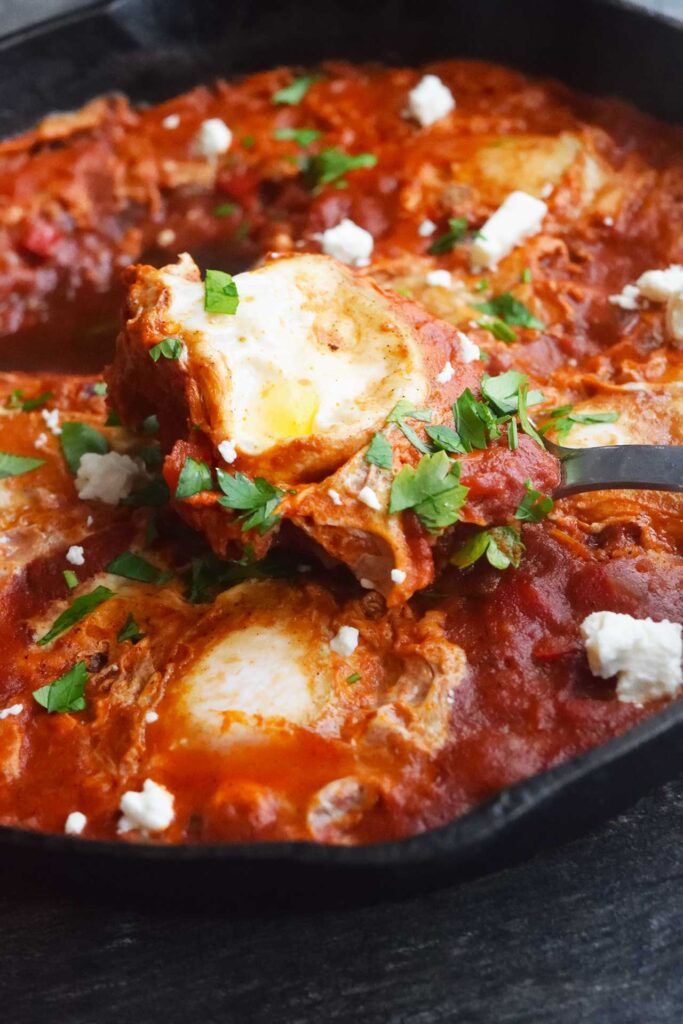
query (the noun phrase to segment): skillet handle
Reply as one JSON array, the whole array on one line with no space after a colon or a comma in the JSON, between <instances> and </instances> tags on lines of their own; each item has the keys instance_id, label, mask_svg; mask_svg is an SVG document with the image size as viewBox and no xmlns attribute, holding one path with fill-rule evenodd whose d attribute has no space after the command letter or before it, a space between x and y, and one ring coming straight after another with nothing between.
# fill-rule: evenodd
<instances>
[{"instance_id":1,"label":"skillet handle","mask_svg":"<svg viewBox=\"0 0 683 1024\"><path fill-rule=\"evenodd\" d=\"M623 488L683 492L683 446L626 445L577 449L553 446L561 464L561 483L554 493L555 497L562 497L577 493L595 490Z\"/></svg>"}]
</instances>

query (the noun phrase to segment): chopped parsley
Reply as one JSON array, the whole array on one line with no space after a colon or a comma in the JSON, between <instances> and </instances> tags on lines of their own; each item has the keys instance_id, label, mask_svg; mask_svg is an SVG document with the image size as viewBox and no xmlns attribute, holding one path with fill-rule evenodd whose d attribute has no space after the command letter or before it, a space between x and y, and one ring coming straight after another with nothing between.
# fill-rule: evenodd
<instances>
[{"instance_id":1,"label":"chopped parsley","mask_svg":"<svg viewBox=\"0 0 683 1024\"><path fill-rule=\"evenodd\" d=\"M488 279L482 277L475 285L475 290L478 292L484 291L488 289L489 285Z\"/></svg>"},{"instance_id":2,"label":"chopped parsley","mask_svg":"<svg viewBox=\"0 0 683 1024\"><path fill-rule=\"evenodd\" d=\"M521 521L533 523L538 523L549 514L552 510L554 503L551 497L543 494L533 488L531 480L527 479L524 484L526 493L515 513L515 518Z\"/></svg>"},{"instance_id":3,"label":"chopped parsley","mask_svg":"<svg viewBox=\"0 0 683 1024\"><path fill-rule=\"evenodd\" d=\"M273 94L272 100L275 104L282 105L298 105L304 97L310 88L321 77L318 75L307 75L296 78L291 84L280 89Z\"/></svg>"},{"instance_id":4,"label":"chopped parsley","mask_svg":"<svg viewBox=\"0 0 683 1024\"><path fill-rule=\"evenodd\" d=\"M289 127L283 127L275 130L273 134L274 139L280 141L293 141L302 148L309 145L320 137L322 133L316 129L299 128Z\"/></svg>"},{"instance_id":5,"label":"chopped parsley","mask_svg":"<svg viewBox=\"0 0 683 1024\"><path fill-rule=\"evenodd\" d=\"M44 646L76 624L93 611L101 604L113 596L113 592L105 586L98 586L93 591L75 598L71 605L59 615L48 632L36 642L40 646Z\"/></svg>"},{"instance_id":6,"label":"chopped parsley","mask_svg":"<svg viewBox=\"0 0 683 1024\"><path fill-rule=\"evenodd\" d=\"M453 412L456 429L463 449L467 454L476 448L482 450L486 448L492 433L496 434L496 420L492 412L485 403L475 398L468 387L458 398L453 406Z\"/></svg>"},{"instance_id":7,"label":"chopped parsley","mask_svg":"<svg viewBox=\"0 0 683 1024\"><path fill-rule=\"evenodd\" d=\"M88 676L85 661L79 661L69 670L57 679L33 692L34 699L50 713L59 713L84 710L86 706L84 691Z\"/></svg>"},{"instance_id":8,"label":"chopped parsley","mask_svg":"<svg viewBox=\"0 0 683 1024\"><path fill-rule=\"evenodd\" d=\"M457 432L448 426L436 425L426 427L426 433L432 442L434 449L452 453L465 453L465 448Z\"/></svg>"},{"instance_id":9,"label":"chopped parsley","mask_svg":"<svg viewBox=\"0 0 683 1024\"><path fill-rule=\"evenodd\" d=\"M41 408L48 401L55 396L53 391L46 391L32 398L24 398L22 389L13 389L7 402L7 408L12 409L17 409L26 412L32 411Z\"/></svg>"},{"instance_id":10,"label":"chopped parsley","mask_svg":"<svg viewBox=\"0 0 683 1024\"><path fill-rule=\"evenodd\" d=\"M530 283L532 280L532 273L530 267L527 266L523 268L521 275L521 281L524 283Z\"/></svg>"},{"instance_id":11,"label":"chopped parsley","mask_svg":"<svg viewBox=\"0 0 683 1024\"><path fill-rule=\"evenodd\" d=\"M549 412L550 419L539 429L543 435L550 429L555 429L559 441L564 441L575 423L584 424L607 423L616 422L619 418L620 413L611 411L588 413L572 413L573 405L566 405Z\"/></svg>"},{"instance_id":12,"label":"chopped parsley","mask_svg":"<svg viewBox=\"0 0 683 1024\"><path fill-rule=\"evenodd\" d=\"M518 568L524 547L516 530L508 525L479 531L471 536L451 557L450 562L459 568L465 568L473 564L485 554L490 565L497 569L502 570L512 567Z\"/></svg>"},{"instance_id":13,"label":"chopped parsley","mask_svg":"<svg viewBox=\"0 0 683 1024\"><path fill-rule=\"evenodd\" d=\"M516 298L508 291L486 302L474 304L476 309L496 319L503 321L506 325L537 329L543 329L545 324L533 315L526 305Z\"/></svg>"},{"instance_id":14,"label":"chopped parsley","mask_svg":"<svg viewBox=\"0 0 683 1024\"><path fill-rule=\"evenodd\" d=\"M519 388L527 379L525 375L515 370L511 370L496 376L483 375L481 382L482 394L489 403L501 415L517 411L519 404ZM541 391L533 390L527 394L527 406L537 404L544 400Z\"/></svg>"},{"instance_id":15,"label":"chopped parsley","mask_svg":"<svg viewBox=\"0 0 683 1024\"><path fill-rule=\"evenodd\" d=\"M312 186L317 187L339 181L347 173L356 169L374 167L377 162L377 157L369 153L363 153L354 155L348 154L335 147L329 147L308 158L306 165L306 174Z\"/></svg>"},{"instance_id":16,"label":"chopped parsley","mask_svg":"<svg viewBox=\"0 0 683 1024\"><path fill-rule=\"evenodd\" d=\"M185 461L178 480L174 498L181 499L187 498L204 491L209 491L213 489L213 481L210 467L204 462L188 456Z\"/></svg>"},{"instance_id":17,"label":"chopped parsley","mask_svg":"<svg viewBox=\"0 0 683 1024\"><path fill-rule=\"evenodd\" d=\"M230 202L219 204L214 207L213 212L214 216L221 218L231 216L237 212L238 208L237 204Z\"/></svg>"},{"instance_id":18,"label":"chopped parsley","mask_svg":"<svg viewBox=\"0 0 683 1024\"><path fill-rule=\"evenodd\" d=\"M62 451L68 466L72 473L77 473L82 456L87 453L107 454L110 448L107 438L98 430L86 423L74 421L65 421L62 425L62 431L59 438Z\"/></svg>"},{"instance_id":19,"label":"chopped parsley","mask_svg":"<svg viewBox=\"0 0 683 1024\"><path fill-rule=\"evenodd\" d=\"M349 685L353 685L361 680L361 673L355 672L348 676L346 681Z\"/></svg>"},{"instance_id":20,"label":"chopped parsley","mask_svg":"<svg viewBox=\"0 0 683 1024\"><path fill-rule=\"evenodd\" d=\"M387 470L391 470L393 465L393 450L391 445L384 434L380 432L376 432L373 437L366 453L365 458L366 462L376 465Z\"/></svg>"},{"instance_id":21,"label":"chopped parsley","mask_svg":"<svg viewBox=\"0 0 683 1024\"><path fill-rule=\"evenodd\" d=\"M139 555L129 551L116 556L106 567L106 571L124 578L147 583L158 583L163 574L160 569Z\"/></svg>"},{"instance_id":22,"label":"chopped parsley","mask_svg":"<svg viewBox=\"0 0 683 1024\"><path fill-rule=\"evenodd\" d=\"M452 461L444 451L422 456L416 467L404 466L394 479L392 485L389 512L395 513L411 508L429 532L435 532L457 522L469 488L460 484L460 463Z\"/></svg>"},{"instance_id":23,"label":"chopped parsley","mask_svg":"<svg viewBox=\"0 0 683 1024\"><path fill-rule=\"evenodd\" d=\"M165 337L162 341L152 346L149 350L149 354L154 362L158 362L161 357L171 360L177 360L184 354L185 347L181 339L174 337Z\"/></svg>"},{"instance_id":24,"label":"chopped parsley","mask_svg":"<svg viewBox=\"0 0 683 1024\"><path fill-rule=\"evenodd\" d=\"M108 388L107 383L103 381L98 381L100 382L95 382L92 386L92 390L93 394L100 396L106 396Z\"/></svg>"},{"instance_id":25,"label":"chopped parsley","mask_svg":"<svg viewBox=\"0 0 683 1024\"><path fill-rule=\"evenodd\" d=\"M435 239L428 247L427 252L432 255L441 255L452 251L455 246L464 239L467 232L468 224L467 219L463 217L457 217L448 219L448 231Z\"/></svg>"},{"instance_id":26,"label":"chopped parsley","mask_svg":"<svg viewBox=\"0 0 683 1024\"><path fill-rule=\"evenodd\" d=\"M218 482L223 494L218 500L224 507L240 511L239 517L243 531L256 528L260 534L264 534L282 518L274 513L285 492L269 483L261 477L257 477L253 480L241 473L230 474L219 468L217 472Z\"/></svg>"},{"instance_id":27,"label":"chopped parsley","mask_svg":"<svg viewBox=\"0 0 683 1024\"><path fill-rule=\"evenodd\" d=\"M110 409L106 420L104 426L115 427L121 426L121 420L119 415L114 409Z\"/></svg>"},{"instance_id":28,"label":"chopped parsley","mask_svg":"<svg viewBox=\"0 0 683 1024\"><path fill-rule=\"evenodd\" d=\"M401 399L394 407L387 417L387 423L396 425L415 448L423 454L430 454L430 448L418 436L413 428L406 423L406 419L412 419L428 423L432 418L432 412L427 409L420 409L413 407L407 399Z\"/></svg>"},{"instance_id":29,"label":"chopped parsley","mask_svg":"<svg viewBox=\"0 0 683 1024\"><path fill-rule=\"evenodd\" d=\"M258 561L254 559L252 548L247 544L243 557L239 560L223 561L213 554L200 558L192 559L190 570L185 577L186 588L185 598L188 602L196 604L211 600L217 591L239 584L248 579L262 579L290 575L290 568L276 555L269 555Z\"/></svg>"},{"instance_id":30,"label":"chopped parsley","mask_svg":"<svg viewBox=\"0 0 683 1024\"><path fill-rule=\"evenodd\" d=\"M151 414L144 419L142 423L142 427L145 433L153 434L159 431L159 422L156 414Z\"/></svg>"},{"instance_id":31,"label":"chopped parsley","mask_svg":"<svg viewBox=\"0 0 683 1024\"><path fill-rule=\"evenodd\" d=\"M519 384L518 395L518 414L521 427L523 431L535 441L540 447L544 447L542 439L528 417L527 407L528 405L528 383L526 382Z\"/></svg>"},{"instance_id":32,"label":"chopped parsley","mask_svg":"<svg viewBox=\"0 0 683 1024\"><path fill-rule=\"evenodd\" d=\"M242 138L241 143L244 148L249 149L253 149L255 145L255 137L251 134L247 134Z\"/></svg>"},{"instance_id":33,"label":"chopped parsley","mask_svg":"<svg viewBox=\"0 0 683 1024\"><path fill-rule=\"evenodd\" d=\"M515 418L511 418L508 427L508 445L510 450L517 450L519 443L517 422Z\"/></svg>"},{"instance_id":34,"label":"chopped parsley","mask_svg":"<svg viewBox=\"0 0 683 1024\"><path fill-rule=\"evenodd\" d=\"M237 287L231 275L223 271L207 269L204 284L205 297L204 302L205 311L210 313L227 314L235 314L239 304L239 299Z\"/></svg>"},{"instance_id":35,"label":"chopped parsley","mask_svg":"<svg viewBox=\"0 0 683 1024\"><path fill-rule=\"evenodd\" d=\"M72 570L63 570L63 576L65 583L69 590L73 590L77 587L79 582L76 573Z\"/></svg>"},{"instance_id":36,"label":"chopped parsley","mask_svg":"<svg viewBox=\"0 0 683 1024\"><path fill-rule=\"evenodd\" d=\"M117 642L122 643L128 640L133 644L137 643L147 635L141 632L133 613L129 613L124 624L117 634Z\"/></svg>"},{"instance_id":37,"label":"chopped parsley","mask_svg":"<svg viewBox=\"0 0 683 1024\"><path fill-rule=\"evenodd\" d=\"M44 464L45 460L27 456L23 456L0 451L0 479L19 476L29 472L38 468Z\"/></svg>"},{"instance_id":38,"label":"chopped parsley","mask_svg":"<svg viewBox=\"0 0 683 1024\"><path fill-rule=\"evenodd\" d=\"M513 344L517 339L517 333L501 319L493 317L485 317L477 320L477 326L490 332L496 339L508 344Z\"/></svg>"}]
</instances>

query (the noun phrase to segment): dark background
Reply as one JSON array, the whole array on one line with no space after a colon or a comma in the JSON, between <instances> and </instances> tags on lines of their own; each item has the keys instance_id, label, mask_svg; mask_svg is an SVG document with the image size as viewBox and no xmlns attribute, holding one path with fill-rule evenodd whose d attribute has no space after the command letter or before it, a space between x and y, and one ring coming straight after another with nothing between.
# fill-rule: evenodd
<instances>
[{"instance_id":1,"label":"dark background","mask_svg":"<svg viewBox=\"0 0 683 1024\"><path fill-rule=\"evenodd\" d=\"M241 1022L279 1024L348 1021L364 1024L550 1024L672 1024L683 1020L683 902L680 897L683 874L683 776L587 838L541 855L526 863L475 881L398 901L353 903L350 895L335 891L317 898L303 912L286 891L267 905L196 904L176 892L161 893L155 904L114 891L108 899L45 874L23 881L5 874L0 885L0 1020L9 1024L114 1024ZM81 0L0 0L0 34L47 15L86 5ZM654 0L646 5L683 17L683 0Z\"/></svg>"}]
</instances>

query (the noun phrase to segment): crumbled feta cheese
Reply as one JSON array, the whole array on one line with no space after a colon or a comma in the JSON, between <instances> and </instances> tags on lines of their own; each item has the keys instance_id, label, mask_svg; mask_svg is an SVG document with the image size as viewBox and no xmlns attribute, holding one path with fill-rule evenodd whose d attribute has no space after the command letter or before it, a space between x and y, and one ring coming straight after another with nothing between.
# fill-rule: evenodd
<instances>
[{"instance_id":1,"label":"crumbled feta cheese","mask_svg":"<svg viewBox=\"0 0 683 1024\"><path fill-rule=\"evenodd\" d=\"M393 583L402 584L406 579L407 575L405 571L395 568L391 570L390 576Z\"/></svg>"},{"instance_id":2,"label":"crumbled feta cheese","mask_svg":"<svg viewBox=\"0 0 683 1024\"><path fill-rule=\"evenodd\" d=\"M73 811L66 818L64 829L65 833L69 835L80 835L87 824L87 818L81 811Z\"/></svg>"},{"instance_id":3,"label":"crumbled feta cheese","mask_svg":"<svg viewBox=\"0 0 683 1024\"><path fill-rule=\"evenodd\" d=\"M539 231L547 211L547 205L542 201L522 191L513 191L498 209L485 223L478 233L472 246L471 261L473 267L495 267L499 261L525 240Z\"/></svg>"},{"instance_id":4,"label":"crumbled feta cheese","mask_svg":"<svg viewBox=\"0 0 683 1024\"><path fill-rule=\"evenodd\" d=\"M73 565L81 566L85 563L84 552L84 548L79 545L71 545L67 551L66 556L66 560Z\"/></svg>"},{"instance_id":5,"label":"crumbled feta cheese","mask_svg":"<svg viewBox=\"0 0 683 1024\"><path fill-rule=\"evenodd\" d=\"M671 265L666 270L657 269L644 272L636 282L636 286L644 298L656 303L666 303L670 297L683 289L683 266L677 265Z\"/></svg>"},{"instance_id":6,"label":"crumbled feta cheese","mask_svg":"<svg viewBox=\"0 0 683 1024\"><path fill-rule=\"evenodd\" d=\"M152 724L159 720L159 714L154 710L150 710L145 713L144 719L147 724Z\"/></svg>"},{"instance_id":7,"label":"crumbled feta cheese","mask_svg":"<svg viewBox=\"0 0 683 1024\"><path fill-rule=\"evenodd\" d=\"M608 301L612 304L617 306L625 310L631 311L639 309L640 290L636 285L630 284L626 284L621 293L609 296Z\"/></svg>"},{"instance_id":8,"label":"crumbled feta cheese","mask_svg":"<svg viewBox=\"0 0 683 1024\"><path fill-rule=\"evenodd\" d=\"M540 195L542 199L546 199L551 195L554 190L554 185L550 182L546 182L543 186L540 191Z\"/></svg>"},{"instance_id":9,"label":"crumbled feta cheese","mask_svg":"<svg viewBox=\"0 0 683 1024\"><path fill-rule=\"evenodd\" d=\"M124 833L136 828L152 831L161 831L169 827L174 817L174 797L167 789L150 779L145 779L141 792L127 791L122 795L119 805L122 815L117 827L118 833Z\"/></svg>"},{"instance_id":10,"label":"crumbled feta cheese","mask_svg":"<svg viewBox=\"0 0 683 1024\"><path fill-rule=\"evenodd\" d=\"M172 246L175 241L176 237L175 231L169 228L167 228L160 231L157 236L157 244L161 247L167 247Z\"/></svg>"},{"instance_id":11,"label":"crumbled feta cheese","mask_svg":"<svg viewBox=\"0 0 683 1024\"><path fill-rule=\"evenodd\" d=\"M359 631L357 628L343 625L339 629L336 635L330 642L330 649L341 657L348 657L355 651L358 645L359 635Z\"/></svg>"},{"instance_id":12,"label":"crumbled feta cheese","mask_svg":"<svg viewBox=\"0 0 683 1024\"><path fill-rule=\"evenodd\" d=\"M683 649L681 625L667 620L656 622L649 618L637 619L630 615L604 611L588 615L581 624L581 631L585 644L591 673L602 678L617 676L617 696L620 701L639 704L675 695L683 682L681 659Z\"/></svg>"},{"instance_id":13,"label":"crumbled feta cheese","mask_svg":"<svg viewBox=\"0 0 683 1024\"><path fill-rule=\"evenodd\" d=\"M92 526L94 522L94 518L93 516L89 514L86 519L86 527L90 527Z\"/></svg>"},{"instance_id":14,"label":"crumbled feta cheese","mask_svg":"<svg viewBox=\"0 0 683 1024\"><path fill-rule=\"evenodd\" d=\"M426 127L446 116L456 105L453 95L446 85L436 76L432 74L426 74L420 81L408 94L408 112L422 127Z\"/></svg>"},{"instance_id":15,"label":"crumbled feta cheese","mask_svg":"<svg viewBox=\"0 0 683 1024\"><path fill-rule=\"evenodd\" d=\"M1 710L0 711L0 721L9 717L18 715L22 712L23 708L23 704L17 703Z\"/></svg>"},{"instance_id":16,"label":"crumbled feta cheese","mask_svg":"<svg viewBox=\"0 0 683 1024\"><path fill-rule=\"evenodd\" d=\"M373 581L364 577L359 578L359 583L362 588L367 590L371 590L375 589L375 585Z\"/></svg>"},{"instance_id":17,"label":"crumbled feta cheese","mask_svg":"<svg viewBox=\"0 0 683 1024\"><path fill-rule=\"evenodd\" d=\"M433 234L437 227L436 223L429 219L424 219L418 227L418 234L422 237L428 237Z\"/></svg>"},{"instance_id":18,"label":"crumbled feta cheese","mask_svg":"<svg viewBox=\"0 0 683 1024\"><path fill-rule=\"evenodd\" d=\"M60 415L59 410L55 409L50 410L46 409L41 409L41 416L51 433L56 436L60 435L62 432L59 422Z\"/></svg>"},{"instance_id":19,"label":"crumbled feta cheese","mask_svg":"<svg viewBox=\"0 0 683 1024\"><path fill-rule=\"evenodd\" d=\"M76 490L82 500L94 499L113 506L130 495L136 482L142 476L138 466L130 456L112 451L104 454L86 452L81 458L75 481Z\"/></svg>"},{"instance_id":20,"label":"crumbled feta cheese","mask_svg":"<svg viewBox=\"0 0 683 1024\"><path fill-rule=\"evenodd\" d=\"M180 123L180 116L177 114L169 114L162 120L162 124L165 129L172 130L176 129Z\"/></svg>"},{"instance_id":21,"label":"crumbled feta cheese","mask_svg":"<svg viewBox=\"0 0 683 1024\"><path fill-rule=\"evenodd\" d=\"M442 370L436 375L436 382L439 384L446 384L452 379L455 373L454 369L450 361L447 361Z\"/></svg>"},{"instance_id":22,"label":"crumbled feta cheese","mask_svg":"<svg viewBox=\"0 0 683 1024\"><path fill-rule=\"evenodd\" d=\"M342 506L342 501L341 497L337 491L332 488L328 489L328 494L333 504L337 506Z\"/></svg>"},{"instance_id":23,"label":"crumbled feta cheese","mask_svg":"<svg viewBox=\"0 0 683 1024\"><path fill-rule=\"evenodd\" d=\"M211 118L202 122L194 141L194 150L199 155L211 159L228 151L232 141L232 133L226 124L219 118Z\"/></svg>"},{"instance_id":24,"label":"crumbled feta cheese","mask_svg":"<svg viewBox=\"0 0 683 1024\"><path fill-rule=\"evenodd\" d=\"M458 338L461 348L461 358L463 362L468 363L473 362L479 359L481 355L479 346L472 342L467 335L462 332L458 332Z\"/></svg>"},{"instance_id":25,"label":"crumbled feta cheese","mask_svg":"<svg viewBox=\"0 0 683 1024\"><path fill-rule=\"evenodd\" d=\"M683 347L683 290L677 294L672 296L667 303L666 320L667 331L672 341L679 347Z\"/></svg>"},{"instance_id":26,"label":"crumbled feta cheese","mask_svg":"<svg viewBox=\"0 0 683 1024\"><path fill-rule=\"evenodd\" d=\"M219 453L226 463L233 463L237 458L237 452L233 444L229 439L226 439L218 444L218 450Z\"/></svg>"},{"instance_id":27,"label":"crumbled feta cheese","mask_svg":"<svg viewBox=\"0 0 683 1024\"><path fill-rule=\"evenodd\" d=\"M603 225L609 227L613 226L614 224L614 220L611 216L607 216L603 218Z\"/></svg>"},{"instance_id":28,"label":"crumbled feta cheese","mask_svg":"<svg viewBox=\"0 0 683 1024\"><path fill-rule=\"evenodd\" d=\"M431 286L438 286L448 288L452 288L452 279L451 275L447 270L441 269L436 269L427 273L426 278L427 284Z\"/></svg>"},{"instance_id":29,"label":"crumbled feta cheese","mask_svg":"<svg viewBox=\"0 0 683 1024\"><path fill-rule=\"evenodd\" d=\"M374 240L371 234L349 219L345 217L339 224L324 231L321 236L322 249L324 253L352 266L364 266L368 264L374 247Z\"/></svg>"},{"instance_id":30,"label":"crumbled feta cheese","mask_svg":"<svg viewBox=\"0 0 683 1024\"><path fill-rule=\"evenodd\" d=\"M366 486L361 489L358 495L359 500L368 507L374 510L381 510L381 504L375 492L371 487Z\"/></svg>"},{"instance_id":31,"label":"crumbled feta cheese","mask_svg":"<svg viewBox=\"0 0 683 1024\"><path fill-rule=\"evenodd\" d=\"M41 432L35 440L34 444L35 448L40 450L44 448L48 442L48 438L46 433Z\"/></svg>"}]
</instances>

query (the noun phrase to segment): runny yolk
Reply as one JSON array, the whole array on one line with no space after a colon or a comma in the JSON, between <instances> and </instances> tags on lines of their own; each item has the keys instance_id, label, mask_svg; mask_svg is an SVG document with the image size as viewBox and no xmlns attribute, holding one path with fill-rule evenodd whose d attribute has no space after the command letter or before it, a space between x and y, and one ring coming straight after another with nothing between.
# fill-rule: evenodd
<instances>
[{"instance_id":1,"label":"runny yolk","mask_svg":"<svg viewBox=\"0 0 683 1024\"><path fill-rule=\"evenodd\" d=\"M319 400L317 390L310 381L281 379L268 385L262 395L260 413L263 433L274 440L310 435L313 431L314 422L319 408Z\"/></svg>"}]
</instances>

